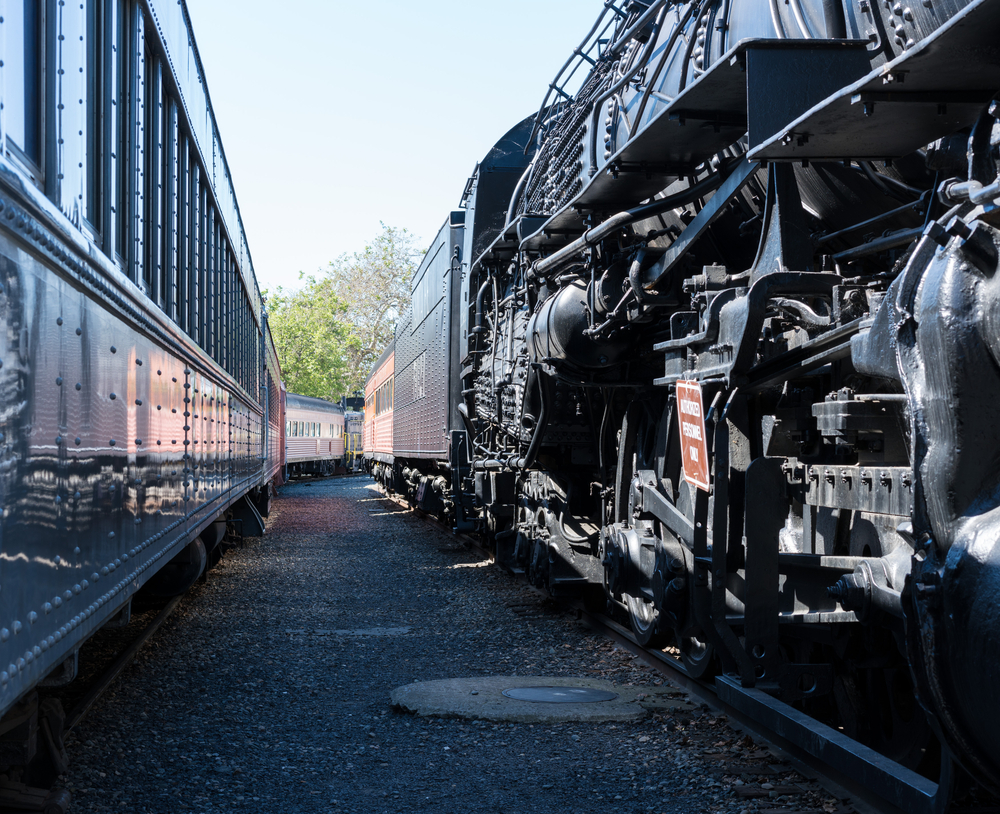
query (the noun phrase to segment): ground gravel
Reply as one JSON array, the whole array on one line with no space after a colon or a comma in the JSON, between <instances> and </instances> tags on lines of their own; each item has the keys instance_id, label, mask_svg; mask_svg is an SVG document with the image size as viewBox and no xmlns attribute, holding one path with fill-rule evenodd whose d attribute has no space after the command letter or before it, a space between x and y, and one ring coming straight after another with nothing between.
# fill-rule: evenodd
<instances>
[{"instance_id":1,"label":"ground gravel","mask_svg":"<svg viewBox=\"0 0 1000 814\"><path fill-rule=\"evenodd\" d=\"M729 726L725 719L677 694L678 703L637 723L506 724L417 717L392 710L390 690L410 682L469 676L536 675L600 677L621 684L663 687L663 679L639 660L577 623L571 614L493 566L482 567L479 556L381 496L366 476L290 484L275 503L266 536L228 553L205 582L194 587L170 620L72 735L68 745L72 768L62 779L74 797L72 812L408 812L589 812L641 814L661 812L850 812L852 807L823 791Z\"/></svg>"}]
</instances>

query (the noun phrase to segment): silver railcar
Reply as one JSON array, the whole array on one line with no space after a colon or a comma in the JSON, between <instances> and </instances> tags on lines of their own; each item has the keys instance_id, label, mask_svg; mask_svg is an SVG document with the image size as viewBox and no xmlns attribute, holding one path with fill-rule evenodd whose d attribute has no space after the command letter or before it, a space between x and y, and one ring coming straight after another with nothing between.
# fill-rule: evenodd
<instances>
[{"instance_id":1,"label":"silver railcar","mask_svg":"<svg viewBox=\"0 0 1000 814\"><path fill-rule=\"evenodd\" d=\"M312 397L286 393L286 465L289 476L341 474L345 473L345 410L341 405Z\"/></svg>"},{"instance_id":2,"label":"silver railcar","mask_svg":"<svg viewBox=\"0 0 1000 814\"><path fill-rule=\"evenodd\" d=\"M26 737L16 763L34 766L39 717L35 688L72 680L81 643L110 620L127 618L131 599L144 585L165 594L184 590L209 563L230 519L240 519L245 533L257 532L283 457L279 370L186 5L167 0L83 0L67 3L7 0L0 23L0 148L0 638L0 715L27 716Z\"/></svg>"}]
</instances>

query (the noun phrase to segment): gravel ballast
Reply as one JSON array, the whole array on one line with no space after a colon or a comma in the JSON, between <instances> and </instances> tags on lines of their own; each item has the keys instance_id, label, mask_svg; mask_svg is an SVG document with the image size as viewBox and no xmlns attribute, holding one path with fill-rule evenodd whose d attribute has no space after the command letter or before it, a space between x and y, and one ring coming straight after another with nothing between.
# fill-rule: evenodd
<instances>
[{"instance_id":1,"label":"gravel ballast","mask_svg":"<svg viewBox=\"0 0 1000 814\"><path fill-rule=\"evenodd\" d=\"M63 781L74 797L71 812L410 812L654 812L847 812L853 809L803 778L707 708L688 698L640 660L578 623L572 615L379 494L369 478L355 477L296 483L284 487L268 522L268 534L228 553L205 582L191 590L173 616L74 732L68 744L71 766ZM588 677L677 699L634 722L515 723L416 716L393 709L392 690L416 682L487 676Z\"/></svg>"}]
</instances>

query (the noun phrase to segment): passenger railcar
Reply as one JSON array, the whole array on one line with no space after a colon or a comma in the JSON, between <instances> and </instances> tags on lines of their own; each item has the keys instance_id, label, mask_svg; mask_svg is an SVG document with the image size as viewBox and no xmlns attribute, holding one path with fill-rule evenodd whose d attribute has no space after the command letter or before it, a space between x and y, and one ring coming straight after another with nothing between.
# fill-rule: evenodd
<instances>
[{"instance_id":1,"label":"passenger railcar","mask_svg":"<svg viewBox=\"0 0 1000 814\"><path fill-rule=\"evenodd\" d=\"M345 409L340 405L316 398L289 393L286 396L286 421L285 425L286 467L289 476L343 474L345 459Z\"/></svg>"},{"instance_id":2,"label":"passenger railcar","mask_svg":"<svg viewBox=\"0 0 1000 814\"><path fill-rule=\"evenodd\" d=\"M0 714L18 722L24 740L5 741L2 772L12 764L30 764L61 738L61 721L51 720L45 728L56 739L41 737L36 689L72 680L81 643L107 622L127 620L131 598L143 587L166 594L184 591L216 555L228 519L239 519L245 533L260 533L272 486L280 482L283 453L280 372L186 6L171 0L82 0L70 3L7 0L0 23L3 47L0 125L0 450Z\"/></svg>"},{"instance_id":3,"label":"passenger railcar","mask_svg":"<svg viewBox=\"0 0 1000 814\"><path fill-rule=\"evenodd\" d=\"M1000 65L994 57L1000 18L997 0L949 0L913 5L838 0L649 2L612 2L556 80L525 141L523 172L508 197L483 197L492 165L485 160L467 187L459 309L450 326L461 382L443 416L414 365L440 350L438 332L417 335L417 319L434 313L416 279L413 306L397 327L393 487L420 503L429 482L456 524L467 501L501 562L557 593L576 593L629 619L640 642L673 646L690 675L710 679L728 702L799 732L804 711L816 721L799 738L813 749L825 722L856 741L849 749L829 735L821 755L847 774L863 773L892 803L907 811L943 806L962 769L993 788L1000 787L1000 705L990 692L1000 666L998 402L997 273L1000 254ZM459 244L452 216L421 273ZM588 74L574 95L563 81L581 66ZM458 447L470 451L468 468L454 466Z\"/></svg>"},{"instance_id":4,"label":"passenger railcar","mask_svg":"<svg viewBox=\"0 0 1000 814\"><path fill-rule=\"evenodd\" d=\"M376 362L366 382L363 431L363 459L367 469L377 481L390 490L395 490L393 462L393 412L394 386L394 342L389 345Z\"/></svg>"}]
</instances>

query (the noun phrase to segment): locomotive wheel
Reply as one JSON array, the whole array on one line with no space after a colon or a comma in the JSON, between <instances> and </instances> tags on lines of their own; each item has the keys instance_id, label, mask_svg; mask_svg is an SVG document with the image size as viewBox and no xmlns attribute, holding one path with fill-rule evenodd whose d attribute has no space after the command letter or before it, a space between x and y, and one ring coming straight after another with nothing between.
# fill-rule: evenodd
<instances>
[{"instance_id":1,"label":"locomotive wheel","mask_svg":"<svg viewBox=\"0 0 1000 814\"><path fill-rule=\"evenodd\" d=\"M620 437L616 487L615 522L631 525L633 516L632 505L633 488L632 482L638 471L653 468L653 456L655 452L656 423L645 404L631 403L624 418ZM630 566L639 569L640 573L625 576L624 582L633 590L623 589L631 626L638 642L643 646L660 648L666 645L670 639L670 634L662 623L662 612L639 586L650 581L645 575L646 565L651 575L660 549L658 542L652 552L644 548L640 556L653 559L654 563L642 563L642 568L630 558L626 560Z\"/></svg>"},{"instance_id":2,"label":"locomotive wheel","mask_svg":"<svg viewBox=\"0 0 1000 814\"><path fill-rule=\"evenodd\" d=\"M710 673L714 667L715 655L714 646L695 637L682 637L678 643L682 663L689 675L694 678L701 678Z\"/></svg>"},{"instance_id":3,"label":"locomotive wheel","mask_svg":"<svg viewBox=\"0 0 1000 814\"><path fill-rule=\"evenodd\" d=\"M627 604L631 626L638 642L643 646L661 648L669 642L670 635L658 629L661 614L655 607L653 603L643 598L627 595Z\"/></svg>"}]
</instances>

